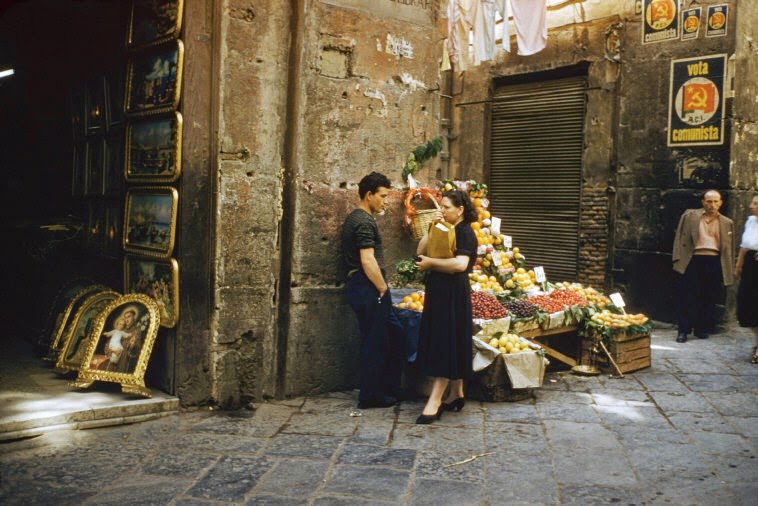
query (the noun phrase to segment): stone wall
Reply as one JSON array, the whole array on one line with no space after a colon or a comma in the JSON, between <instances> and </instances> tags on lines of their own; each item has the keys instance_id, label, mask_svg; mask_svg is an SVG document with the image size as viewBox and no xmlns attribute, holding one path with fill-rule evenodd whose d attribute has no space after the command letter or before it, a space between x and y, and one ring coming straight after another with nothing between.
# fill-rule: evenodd
<instances>
[{"instance_id":1,"label":"stone wall","mask_svg":"<svg viewBox=\"0 0 758 506\"><path fill-rule=\"evenodd\" d=\"M352 311L343 299L338 260L339 235L344 217L358 203L357 182L373 169L388 174L394 186L387 215L380 219L389 266L411 255L415 247L402 227L403 165L409 150L437 135L439 128L439 76L437 60L441 51L441 38L435 24L438 14L432 2L337 0L303 0L286 4L271 0L254 3L230 0L221 6L217 241L215 297L211 354L214 400L224 406L238 406L254 400L350 388L356 384L358 332ZM437 169L432 163L418 174L422 182Z\"/></svg>"},{"instance_id":2,"label":"stone wall","mask_svg":"<svg viewBox=\"0 0 758 506\"><path fill-rule=\"evenodd\" d=\"M373 169L388 175L394 186L386 215L378 219L385 244L388 267L413 253L415 245L401 226L403 216L402 201L404 184L399 177L409 150L439 134L439 75L437 62L441 51L441 37L436 30L433 2L351 1L310 2L304 21L301 76L297 164L292 172L294 217L291 261L291 297L288 312L284 395L296 395L354 387L357 379L358 333L354 316L343 297L342 273L338 270L339 236L343 219L358 202L357 182ZM423 183L435 171L434 163L418 175Z\"/></svg>"}]
</instances>

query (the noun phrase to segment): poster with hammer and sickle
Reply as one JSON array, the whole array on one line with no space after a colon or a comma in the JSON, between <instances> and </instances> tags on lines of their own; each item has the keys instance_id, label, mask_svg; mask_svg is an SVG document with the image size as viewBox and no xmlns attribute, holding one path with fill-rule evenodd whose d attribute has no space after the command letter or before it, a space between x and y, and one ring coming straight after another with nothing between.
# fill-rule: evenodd
<instances>
[{"instance_id":1,"label":"poster with hammer and sickle","mask_svg":"<svg viewBox=\"0 0 758 506\"><path fill-rule=\"evenodd\" d=\"M725 94L724 90L727 54L719 54L708 56L672 60L669 99L668 128L668 146L696 146L719 145L724 144L725 102Z\"/></svg>"},{"instance_id":2,"label":"poster with hammer and sickle","mask_svg":"<svg viewBox=\"0 0 758 506\"><path fill-rule=\"evenodd\" d=\"M644 0L642 15L642 44L654 43L677 39L679 38L679 0Z\"/></svg>"}]
</instances>

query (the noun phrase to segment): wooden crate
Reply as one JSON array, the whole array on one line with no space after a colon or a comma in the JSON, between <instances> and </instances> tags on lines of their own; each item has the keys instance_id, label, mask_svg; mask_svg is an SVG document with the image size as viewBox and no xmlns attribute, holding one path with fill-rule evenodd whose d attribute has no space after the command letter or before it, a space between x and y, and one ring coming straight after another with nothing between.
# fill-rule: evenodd
<instances>
[{"instance_id":1,"label":"wooden crate","mask_svg":"<svg viewBox=\"0 0 758 506\"><path fill-rule=\"evenodd\" d=\"M612 337L605 345L622 373L633 372L651 366L650 334L634 334L630 335L623 333ZM590 364L590 354L595 342L593 338L584 338L582 342L581 364ZM599 348L599 353L595 355L595 364L602 369L615 372L612 365L603 351Z\"/></svg>"}]
</instances>

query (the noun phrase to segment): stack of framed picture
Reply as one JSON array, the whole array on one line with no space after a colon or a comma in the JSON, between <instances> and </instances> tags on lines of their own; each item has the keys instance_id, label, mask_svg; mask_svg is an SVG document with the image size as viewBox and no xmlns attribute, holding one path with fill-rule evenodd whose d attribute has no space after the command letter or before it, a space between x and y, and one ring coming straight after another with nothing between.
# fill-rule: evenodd
<instances>
[{"instance_id":1,"label":"stack of framed picture","mask_svg":"<svg viewBox=\"0 0 758 506\"><path fill-rule=\"evenodd\" d=\"M179 307L179 268L177 260L172 256L175 247L178 200L177 184L181 175L182 149L182 116L180 110L184 50L181 38L183 0L133 0L127 34L128 57L124 100L125 128L125 161L123 174L126 185L122 242L124 253L124 292L145 294L156 300L159 308L161 326L174 327L178 321Z\"/></svg>"},{"instance_id":2,"label":"stack of framed picture","mask_svg":"<svg viewBox=\"0 0 758 506\"><path fill-rule=\"evenodd\" d=\"M125 121L123 104L124 94L124 73L118 70L103 74L95 75L77 84L70 92L70 111L73 140L72 181L71 193L73 197L83 199L86 206L86 232L83 237L85 249L92 254L115 258L121 254L121 236L124 183L124 143Z\"/></svg>"}]
</instances>

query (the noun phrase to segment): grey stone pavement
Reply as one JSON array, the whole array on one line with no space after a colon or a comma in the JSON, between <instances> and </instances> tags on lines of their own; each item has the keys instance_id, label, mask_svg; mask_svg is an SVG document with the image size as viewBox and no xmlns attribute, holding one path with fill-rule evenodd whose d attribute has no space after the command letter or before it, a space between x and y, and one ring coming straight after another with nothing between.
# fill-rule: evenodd
<instances>
[{"instance_id":1,"label":"grey stone pavement","mask_svg":"<svg viewBox=\"0 0 758 506\"><path fill-rule=\"evenodd\" d=\"M137 423L85 430L60 430L0 444L0 504L95 504L256 504L373 505L647 504L758 505L758 366L748 363L753 337L744 329L733 328L707 339L676 344L672 328L653 331L653 367L618 378L577 376L567 372L547 372L543 388L535 389L533 398L517 402L495 403L469 401L461 413L446 413L439 422L425 427L413 424L424 401L404 402L392 408L357 411L355 391L260 404L253 410L226 412L203 409L182 411Z\"/></svg>"}]
</instances>

